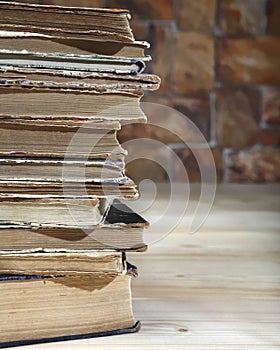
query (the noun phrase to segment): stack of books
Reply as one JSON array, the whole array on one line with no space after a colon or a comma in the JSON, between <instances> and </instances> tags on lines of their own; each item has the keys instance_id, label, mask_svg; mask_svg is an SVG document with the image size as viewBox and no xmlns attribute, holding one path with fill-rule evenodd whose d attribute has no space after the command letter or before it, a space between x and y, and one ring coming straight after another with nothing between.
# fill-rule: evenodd
<instances>
[{"instance_id":1,"label":"stack of books","mask_svg":"<svg viewBox=\"0 0 280 350\"><path fill-rule=\"evenodd\" d=\"M148 43L135 41L129 25L129 13L125 10L73 8L16 3L0 1L0 215L0 347L20 344L134 332L139 329L139 323L134 320L131 303L130 279L137 274L137 268L126 261L126 251L145 251L146 246L143 240L143 229L149 225L143 218L129 208L124 200L137 199L138 192L134 182L125 175L125 151L118 142L117 131L127 122L146 122L146 117L140 107L140 100L145 90L155 90L159 87L160 79L153 75L141 74L149 57L143 53Z\"/></svg>"}]
</instances>

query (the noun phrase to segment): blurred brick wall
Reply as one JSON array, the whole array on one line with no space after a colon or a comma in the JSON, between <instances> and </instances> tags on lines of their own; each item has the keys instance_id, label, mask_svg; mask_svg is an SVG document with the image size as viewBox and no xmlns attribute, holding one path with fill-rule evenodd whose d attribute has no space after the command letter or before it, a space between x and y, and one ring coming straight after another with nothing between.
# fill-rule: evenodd
<instances>
[{"instance_id":1,"label":"blurred brick wall","mask_svg":"<svg viewBox=\"0 0 280 350\"><path fill-rule=\"evenodd\" d=\"M127 8L131 11L133 31L137 40L148 40L151 44L151 49L146 52L152 55L153 61L148 64L147 71L157 74L162 78L161 90L146 95L144 101L167 105L183 113L197 125L211 146L217 169L218 180L228 182L280 182L280 176L280 0L95 0L39 0L34 2L49 4ZM196 182L200 180L198 165L191 151L174 135L162 130L156 130L148 126L134 125L125 127L119 135L120 140L125 141L135 137L150 137L171 145L174 151L182 160L188 172L190 181ZM129 164L127 171L130 176L139 181L147 177L164 182L167 178L167 172L154 162L142 159ZM173 162L172 152L153 150L147 150L156 159L167 158L172 179L182 180L182 174ZM201 161L207 166L207 156L204 145L194 141L194 145L199 151ZM154 123L160 116L150 113L149 118ZM188 134L187 125L176 125L180 131L184 130ZM145 155L145 146L143 145L143 156ZM172 110L169 118L172 123ZM134 152L132 144L130 151Z\"/></svg>"}]
</instances>

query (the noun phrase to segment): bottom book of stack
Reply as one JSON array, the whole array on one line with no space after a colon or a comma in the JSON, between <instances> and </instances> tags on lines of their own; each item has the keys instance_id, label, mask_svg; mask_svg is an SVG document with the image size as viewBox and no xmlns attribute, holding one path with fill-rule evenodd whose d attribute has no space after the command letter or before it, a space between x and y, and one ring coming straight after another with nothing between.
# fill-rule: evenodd
<instances>
[{"instance_id":1,"label":"bottom book of stack","mask_svg":"<svg viewBox=\"0 0 280 350\"><path fill-rule=\"evenodd\" d=\"M3 236L0 254L0 348L26 344L75 339L136 332L140 327L140 323L134 319L132 308L130 283L131 277L137 275L137 268L126 261L126 250L143 251L146 247L142 240L142 231L147 225L146 221L116 201L107 214L103 224L96 228L98 238L109 235L114 243L114 234L121 245L117 247L108 245L108 239L103 242L93 238L90 248L86 248L89 243L89 238L72 228L70 241L65 227L54 229L55 233L47 234L48 229L34 230L21 226L0 225L0 237ZM39 247L43 242L42 236L46 238L46 248ZM26 249L28 245L28 240L32 248ZM75 241L80 243L75 248ZM127 234L128 242L124 241ZM28 238L28 232L33 234ZM13 241L17 242L14 246Z\"/></svg>"}]
</instances>

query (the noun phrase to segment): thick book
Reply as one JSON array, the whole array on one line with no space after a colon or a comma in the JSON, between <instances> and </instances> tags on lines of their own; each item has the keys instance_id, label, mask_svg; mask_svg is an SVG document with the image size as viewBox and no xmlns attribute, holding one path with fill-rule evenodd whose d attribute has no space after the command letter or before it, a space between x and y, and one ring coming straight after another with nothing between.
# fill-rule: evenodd
<instances>
[{"instance_id":1,"label":"thick book","mask_svg":"<svg viewBox=\"0 0 280 350\"><path fill-rule=\"evenodd\" d=\"M146 117L140 106L140 100L144 92L138 88L128 91L120 89L108 91L99 91L88 89L65 88L57 86L52 86L48 83L38 86L27 80L26 87L24 82L12 82L5 80L1 80L0 85L0 119L4 117L19 117L46 118L50 117L55 118L67 118L78 119L83 118L87 120L98 119L125 121L146 122Z\"/></svg>"},{"instance_id":2,"label":"thick book","mask_svg":"<svg viewBox=\"0 0 280 350\"><path fill-rule=\"evenodd\" d=\"M136 75L128 74L118 74L99 72L89 72L74 70L48 69L41 69L29 67L9 66L0 65L0 71L1 85L11 86L20 84L25 87L33 85L39 87L39 86L60 87L69 88L78 90L83 88L92 90L96 92L109 92L123 90L121 91L149 90L151 91L159 89L160 78L153 74L140 74Z\"/></svg>"},{"instance_id":3,"label":"thick book","mask_svg":"<svg viewBox=\"0 0 280 350\"><path fill-rule=\"evenodd\" d=\"M51 196L41 197L31 197L15 195L14 196L10 195L0 194L0 221L1 223L28 224L39 225L43 224L50 225L64 225L66 224L70 226L94 226L100 224L104 215L110 206L110 201L106 198L101 199L97 198L93 199L63 198L52 198Z\"/></svg>"},{"instance_id":4,"label":"thick book","mask_svg":"<svg viewBox=\"0 0 280 350\"><path fill-rule=\"evenodd\" d=\"M8 180L0 180L0 197L5 195L5 198L33 198L42 197L46 198L51 197L59 198L63 197L66 198L70 197L77 198L98 198L113 197L127 199L138 199L138 191L134 182L128 177L125 176L120 179L106 180L101 180L95 181L82 179L54 181Z\"/></svg>"},{"instance_id":5,"label":"thick book","mask_svg":"<svg viewBox=\"0 0 280 350\"><path fill-rule=\"evenodd\" d=\"M144 71L145 67L145 62L150 61L150 57L148 56L141 58L130 58L119 56L91 55L80 55L55 53L51 54L37 52L25 53L27 52L18 51L0 50L0 62L1 66L12 67L17 67L28 68L28 67L40 69L57 69L74 71L75 70L89 72L99 72L121 74L138 74Z\"/></svg>"},{"instance_id":6,"label":"thick book","mask_svg":"<svg viewBox=\"0 0 280 350\"><path fill-rule=\"evenodd\" d=\"M34 119L26 117L6 117L2 116L0 119L0 155L7 157L11 156L16 157L28 157L62 159L69 161L77 159L90 160L105 160L113 162L119 165L124 163L125 150L121 147L117 138L117 132L120 128L119 122L96 119L91 120L63 118L36 118ZM2 106L0 107L1 112Z\"/></svg>"},{"instance_id":7,"label":"thick book","mask_svg":"<svg viewBox=\"0 0 280 350\"><path fill-rule=\"evenodd\" d=\"M38 33L78 38L105 40L125 42L133 42L134 38L129 23L130 15L127 10L117 9L88 8L66 7L49 5L27 4L4 1L0 1L0 29L6 30Z\"/></svg>"},{"instance_id":8,"label":"thick book","mask_svg":"<svg viewBox=\"0 0 280 350\"><path fill-rule=\"evenodd\" d=\"M14 180L37 181L80 181L84 179L86 182L91 181L96 182L100 181L119 182L124 178L124 166L123 162L115 160L98 159L76 159L52 158L45 158L39 157L35 158L25 157L11 157L0 157L0 166L1 180L10 181Z\"/></svg>"},{"instance_id":9,"label":"thick book","mask_svg":"<svg viewBox=\"0 0 280 350\"><path fill-rule=\"evenodd\" d=\"M71 251L46 251L38 252L14 251L8 252L0 250L0 275L6 274L21 275L34 275L58 277L65 276L70 276L99 275L100 273L109 274L121 274L125 271L123 254L121 252L103 251L83 250L81 251L72 249Z\"/></svg>"},{"instance_id":10,"label":"thick book","mask_svg":"<svg viewBox=\"0 0 280 350\"><path fill-rule=\"evenodd\" d=\"M132 309L130 284L131 276L136 274L136 268L131 266L124 260L119 265L120 259L117 255L114 269L113 262L114 258L110 257L111 265L107 271L73 274L72 272L68 275L64 271L61 276L21 275L5 274L0 276L0 291L1 295L0 308L0 347L72 339L80 337L87 338L87 337L117 334L136 331L139 327L134 318Z\"/></svg>"},{"instance_id":11,"label":"thick book","mask_svg":"<svg viewBox=\"0 0 280 350\"><path fill-rule=\"evenodd\" d=\"M1 251L10 252L12 251L17 252L23 251L27 252L64 251L70 252L74 250L103 250L112 249L116 251L146 251L146 245L143 239L144 230L149 226L148 222L119 200L115 199L106 212L98 225L86 225L82 222L66 222L62 224L53 224L13 221L0 221L0 246Z\"/></svg>"},{"instance_id":12,"label":"thick book","mask_svg":"<svg viewBox=\"0 0 280 350\"><path fill-rule=\"evenodd\" d=\"M134 57L143 58L145 54L144 50L150 47L149 43L141 41L127 42L107 41L103 41L92 38L86 39L72 38L56 35L50 35L27 32L3 31L0 31L0 50L19 51L23 51L27 53L42 52L51 54L55 53L81 55L89 55L94 54L110 56Z\"/></svg>"}]
</instances>

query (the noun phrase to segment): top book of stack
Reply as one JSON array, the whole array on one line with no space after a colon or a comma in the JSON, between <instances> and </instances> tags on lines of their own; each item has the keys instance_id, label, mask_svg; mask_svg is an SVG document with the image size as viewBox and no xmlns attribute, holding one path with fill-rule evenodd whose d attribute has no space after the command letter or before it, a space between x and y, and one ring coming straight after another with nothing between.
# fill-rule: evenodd
<instances>
[{"instance_id":1,"label":"top book of stack","mask_svg":"<svg viewBox=\"0 0 280 350\"><path fill-rule=\"evenodd\" d=\"M1 29L10 30L26 31L27 32L31 31L36 33L91 39L95 37L96 39L118 41L126 43L134 42L134 38L128 22L130 16L127 10L119 9L105 9L77 8L54 6L39 6L36 4L24 4L2 1L0 5L1 12L0 25Z\"/></svg>"}]
</instances>

